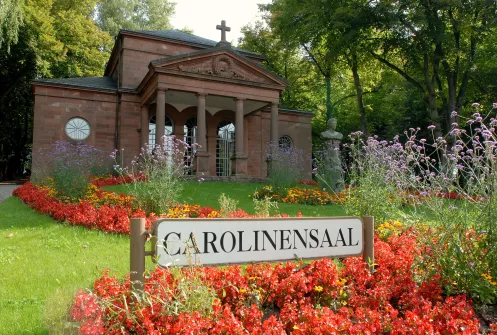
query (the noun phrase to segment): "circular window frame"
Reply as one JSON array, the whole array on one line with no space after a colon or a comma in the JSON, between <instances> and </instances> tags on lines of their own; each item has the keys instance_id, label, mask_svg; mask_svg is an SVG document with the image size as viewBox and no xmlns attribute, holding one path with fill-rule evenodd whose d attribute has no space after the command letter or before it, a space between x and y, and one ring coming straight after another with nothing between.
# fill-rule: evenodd
<instances>
[{"instance_id":1,"label":"circular window frame","mask_svg":"<svg viewBox=\"0 0 497 335\"><path fill-rule=\"evenodd\" d=\"M84 118L77 116L79 117L73 117L68 120L65 125L64 128L65 133L68 138L73 141L80 142L85 140L89 138L91 134L91 126L88 120ZM78 121L82 121L82 124L73 124ZM81 132L84 136L78 136ZM67 128L71 126L73 128ZM85 135L85 130L87 132ZM76 132L76 134L72 133Z\"/></svg>"},{"instance_id":2,"label":"circular window frame","mask_svg":"<svg viewBox=\"0 0 497 335\"><path fill-rule=\"evenodd\" d=\"M278 142L278 147L282 150L290 149L294 146L293 141L293 140L290 136L286 135L282 135L284 136L279 137ZM290 144L287 146L283 146L284 142L286 144Z\"/></svg>"}]
</instances>

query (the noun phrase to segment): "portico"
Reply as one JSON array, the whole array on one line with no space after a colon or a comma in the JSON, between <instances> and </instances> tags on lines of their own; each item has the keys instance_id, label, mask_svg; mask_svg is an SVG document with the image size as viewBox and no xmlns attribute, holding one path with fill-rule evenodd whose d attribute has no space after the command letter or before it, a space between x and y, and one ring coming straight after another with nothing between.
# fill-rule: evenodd
<instances>
[{"instance_id":1,"label":"portico","mask_svg":"<svg viewBox=\"0 0 497 335\"><path fill-rule=\"evenodd\" d=\"M216 115L221 112L222 119L233 122L235 131L234 149L230 174L234 176L247 176L248 144L249 139L245 130L245 116L250 114L267 106L271 107L270 130L271 141L278 142L278 105L279 95L285 86L285 81L237 55L229 46L221 46L202 52L198 52L151 62L148 73L136 90L140 93L142 114L141 119L141 144L150 143L148 138L150 111L155 111L156 121L155 144L165 135L174 135L180 139L184 137L181 127L174 127L171 134L165 134L166 120L166 106L170 105L168 117L174 120L184 111L191 112L192 108L196 108L196 128L195 141L200 146L195 156L195 175L209 176L215 173L216 160L210 157L216 157Z\"/></svg>"}]
</instances>

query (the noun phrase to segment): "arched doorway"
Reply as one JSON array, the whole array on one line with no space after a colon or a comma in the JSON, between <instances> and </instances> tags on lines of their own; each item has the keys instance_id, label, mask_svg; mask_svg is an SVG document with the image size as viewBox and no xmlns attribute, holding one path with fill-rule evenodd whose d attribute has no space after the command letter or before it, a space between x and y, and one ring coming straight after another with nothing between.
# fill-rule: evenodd
<instances>
[{"instance_id":1,"label":"arched doorway","mask_svg":"<svg viewBox=\"0 0 497 335\"><path fill-rule=\"evenodd\" d=\"M216 156L216 176L231 176L231 166L232 162L231 159L234 153L235 147L235 128L234 124L230 121L223 121L217 125L217 133Z\"/></svg>"},{"instance_id":2,"label":"arched doorway","mask_svg":"<svg viewBox=\"0 0 497 335\"><path fill-rule=\"evenodd\" d=\"M149 124L149 149L151 150L155 147L156 141L155 142L156 126L156 117L155 115L150 119ZM166 113L165 118L165 130L164 135L169 136L173 135L174 127L174 125L172 120Z\"/></svg>"},{"instance_id":3,"label":"arched doorway","mask_svg":"<svg viewBox=\"0 0 497 335\"><path fill-rule=\"evenodd\" d=\"M196 139L197 133L197 117L191 117L187 119L184 125L184 140L190 147L188 148L186 149L184 161L185 165L185 175L193 175L195 171L194 170L194 157L196 148L192 148L191 146L196 143L197 143Z\"/></svg>"}]
</instances>

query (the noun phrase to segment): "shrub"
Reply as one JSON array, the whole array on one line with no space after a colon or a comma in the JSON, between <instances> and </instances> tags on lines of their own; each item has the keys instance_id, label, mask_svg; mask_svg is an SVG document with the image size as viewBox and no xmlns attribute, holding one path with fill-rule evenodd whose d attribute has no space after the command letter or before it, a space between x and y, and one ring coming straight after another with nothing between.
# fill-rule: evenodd
<instances>
[{"instance_id":1,"label":"shrub","mask_svg":"<svg viewBox=\"0 0 497 335\"><path fill-rule=\"evenodd\" d=\"M348 194L343 203L346 211L349 215L363 216L374 216L376 220L385 221L399 218L401 215L400 207L402 203L400 198L396 196L398 188L391 176L396 173L403 173L402 168L403 158L401 154L402 150L402 146L397 142L380 141L375 137L371 137L364 141L359 137L363 134L358 132L350 135L352 143L348 145L351 153L352 163L348 172L348 178L350 187L344 191ZM319 180L326 180L320 174L319 169L316 174Z\"/></svg>"},{"instance_id":2,"label":"shrub","mask_svg":"<svg viewBox=\"0 0 497 335\"><path fill-rule=\"evenodd\" d=\"M354 160L350 175L351 184L358 187L350 188L350 198L344 203L348 211L357 215L373 215L383 221L393 219L392 215L405 203L413 205L413 218L429 222L429 226L419 226L426 249L419 265L428 276L440 275L447 295L466 291L473 299L483 303L495 303L497 299L497 237L496 229L497 202L497 135L495 131L497 120L477 113L466 119L453 112L452 118L466 123L462 128L456 121L446 138L434 138L434 126L427 127L432 133L432 139L419 138L420 129L413 128L405 132L406 140L403 145L398 136L391 142L370 138L364 143L353 143L352 148Z\"/></svg>"},{"instance_id":3,"label":"shrub","mask_svg":"<svg viewBox=\"0 0 497 335\"><path fill-rule=\"evenodd\" d=\"M40 184L48 184L54 187L58 197L75 202L79 199L83 199L88 190L88 184L90 181L90 175L96 176L110 173L111 162L101 150L86 144L80 143L73 143L62 141L57 141L51 148L40 152L40 170L33 176L33 180Z\"/></svg>"},{"instance_id":4,"label":"shrub","mask_svg":"<svg viewBox=\"0 0 497 335\"><path fill-rule=\"evenodd\" d=\"M220 217L228 217L230 213L235 212L237 209L238 201L227 196L223 193L219 197L218 201L220 206L220 210L219 213Z\"/></svg>"},{"instance_id":5,"label":"shrub","mask_svg":"<svg viewBox=\"0 0 497 335\"><path fill-rule=\"evenodd\" d=\"M125 168L118 164L114 166L115 170L123 177L131 178L133 182L125 184L129 193L134 195L139 207L149 213L155 213L159 214L166 213L169 207L174 205L177 201L178 197L181 193L183 186L182 182L185 171L184 156L186 152L191 146L185 142L177 139L173 136L163 137L163 145L156 145L152 148L147 145L141 149L139 156L134 158L131 163L131 168ZM117 151L110 156L116 160L117 156ZM195 143L192 147L196 148Z\"/></svg>"},{"instance_id":6,"label":"shrub","mask_svg":"<svg viewBox=\"0 0 497 335\"><path fill-rule=\"evenodd\" d=\"M282 148L276 145L270 145L269 149L271 153L268 158L270 163L269 166L269 183L273 188L278 189L280 193L284 193L288 189L297 185L299 181L303 179L304 175L304 168L306 159L303 154L302 150L294 147Z\"/></svg>"}]
</instances>

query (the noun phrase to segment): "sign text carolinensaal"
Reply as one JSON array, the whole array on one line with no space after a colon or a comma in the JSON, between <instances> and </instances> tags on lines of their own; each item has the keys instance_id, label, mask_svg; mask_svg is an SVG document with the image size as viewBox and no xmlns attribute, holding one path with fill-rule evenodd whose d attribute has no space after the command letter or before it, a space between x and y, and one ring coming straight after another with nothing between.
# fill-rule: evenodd
<instances>
[{"instance_id":1,"label":"sign text carolinensaal","mask_svg":"<svg viewBox=\"0 0 497 335\"><path fill-rule=\"evenodd\" d=\"M197 219L193 220L181 219L171 219L159 220L155 228L155 234L157 238L156 253L159 265L166 266L171 264L178 265L187 265L198 262L202 265L217 264L231 264L291 260L298 258L306 259L311 258L356 256L361 255L363 248L363 227L361 219L356 217L343 217L341 218L296 218L274 219Z\"/></svg>"}]
</instances>

